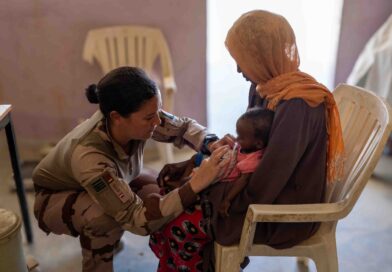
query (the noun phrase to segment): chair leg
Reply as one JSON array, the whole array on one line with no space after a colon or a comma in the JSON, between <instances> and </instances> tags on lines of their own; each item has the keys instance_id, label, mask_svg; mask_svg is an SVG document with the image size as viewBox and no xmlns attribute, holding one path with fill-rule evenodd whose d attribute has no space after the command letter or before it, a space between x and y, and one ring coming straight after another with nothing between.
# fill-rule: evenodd
<instances>
[{"instance_id":1,"label":"chair leg","mask_svg":"<svg viewBox=\"0 0 392 272\"><path fill-rule=\"evenodd\" d=\"M335 240L329 244L322 250L318 251L313 257L313 259L316 265L317 271L318 272L338 272L338 260L336 246Z\"/></svg>"},{"instance_id":2,"label":"chair leg","mask_svg":"<svg viewBox=\"0 0 392 272\"><path fill-rule=\"evenodd\" d=\"M240 271L240 263L238 260L238 247L224 247L216 243L215 244L215 271L218 272L236 272Z\"/></svg>"}]
</instances>

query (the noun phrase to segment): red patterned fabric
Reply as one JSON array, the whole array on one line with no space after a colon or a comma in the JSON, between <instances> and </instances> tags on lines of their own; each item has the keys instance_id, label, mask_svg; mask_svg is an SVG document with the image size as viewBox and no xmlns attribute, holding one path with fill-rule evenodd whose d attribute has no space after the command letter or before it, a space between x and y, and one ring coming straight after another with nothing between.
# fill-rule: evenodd
<instances>
[{"instance_id":1,"label":"red patterned fabric","mask_svg":"<svg viewBox=\"0 0 392 272\"><path fill-rule=\"evenodd\" d=\"M179 216L164 227L162 231L155 232L150 237L149 245L152 250L159 259L158 272L165 272L176 271L191 272L202 271L203 263L202 252L204 247L210 240L205 231L201 225L202 217L202 213L200 209L193 207L188 209Z\"/></svg>"}]
</instances>

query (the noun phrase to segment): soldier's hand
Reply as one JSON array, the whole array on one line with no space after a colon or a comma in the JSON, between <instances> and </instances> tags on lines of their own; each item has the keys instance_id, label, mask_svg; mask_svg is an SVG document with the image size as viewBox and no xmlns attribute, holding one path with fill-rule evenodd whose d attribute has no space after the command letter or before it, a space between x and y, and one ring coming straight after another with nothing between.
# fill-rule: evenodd
<instances>
[{"instance_id":1,"label":"soldier's hand","mask_svg":"<svg viewBox=\"0 0 392 272\"><path fill-rule=\"evenodd\" d=\"M196 193L200 192L211 184L222 170L226 167L230 160L224 159L225 154L231 150L226 144L226 146L222 146L218 148L213 152L209 158L203 160L198 170L194 172L194 174L191 178L190 183L192 190Z\"/></svg>"}]
</instances>

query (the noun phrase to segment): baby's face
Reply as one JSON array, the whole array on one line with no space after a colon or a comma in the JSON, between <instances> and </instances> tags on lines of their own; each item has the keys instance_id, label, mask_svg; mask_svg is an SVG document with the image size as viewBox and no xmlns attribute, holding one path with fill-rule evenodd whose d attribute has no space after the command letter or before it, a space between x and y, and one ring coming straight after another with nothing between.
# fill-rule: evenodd
<instances>
[{"instance_id":1,"label":"baby's face","mask_svg":"<svg viewBox=\"0 0 392 272\"><path fill-rule=\"evenodd\" d=\"M251 152L256 150L257 148L258 139L255 139L254 130L252 123L248 120L247 120L242 119L238 120L236 125L237 135L237 141L240 146L242 151L247 152Z\"/></svg>"}]
</instances>

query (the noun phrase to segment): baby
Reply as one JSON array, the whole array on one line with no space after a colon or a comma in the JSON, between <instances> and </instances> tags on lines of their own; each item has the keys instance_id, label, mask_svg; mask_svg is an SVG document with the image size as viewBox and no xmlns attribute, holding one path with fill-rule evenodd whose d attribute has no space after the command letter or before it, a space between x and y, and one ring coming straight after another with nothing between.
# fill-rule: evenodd
<instances>
[{"instance_id":1,"label":"baby","mask_svg":"<svg viewBox=\"0 0 392 272\"><path fill-rule=\"evenodd\" d=\"M259 164L268 141L271 126L273 119L273 112L268 110L258 108L254 108L247 111L237 120L236 127L237 134L236 143L233 148L232 157L234 167L228 170L221 178L220 182L232 182L232 186L224 198L219 208L219 214L222 216L227 216L231 202L235 197L247 184L252 174Z\"/></svg>"},{"instance_id":2,"label":"baby","mask_svg":"<svg viewBox=\"0 0 392 272\"><path fill-rule=\"evenodd\" d=\"M224 159L229 159L230 163L226 170L220 175L219 182L231 182L232 186L223 200L218 210L221 216L227 216L231 202L235 197L247 184L252 174L257 167L262 157L264 149L268 142L269 135L274 113L272 111L258 108L252 108L239 117L236 124L237 137L231 152ZM198 153L189 160L181 163L186 166L181 174L175 177L170 177L170 181L165 181L165 189L168 190L178 187L189 179L193 171L197 171L197 167L200 165L202 154Z\"/></svg>"}]
</instances>

